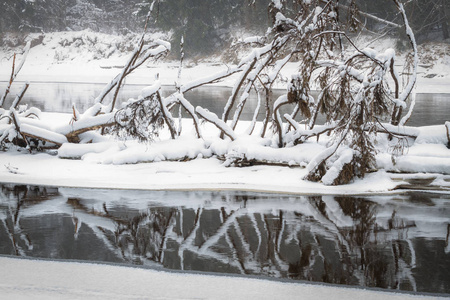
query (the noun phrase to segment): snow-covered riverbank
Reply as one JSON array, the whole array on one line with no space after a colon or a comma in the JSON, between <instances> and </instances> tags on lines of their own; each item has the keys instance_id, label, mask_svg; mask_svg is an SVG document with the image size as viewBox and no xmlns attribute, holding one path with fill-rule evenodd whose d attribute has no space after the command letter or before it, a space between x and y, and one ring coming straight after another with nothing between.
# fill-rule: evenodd
<instances>
[{"instance_id":1,"label":"snow-covered riverbank","mask_svg":"<svg viewBox=\"0 0 450 300\"><path fill-rule=\"evenodd\" d=\"M349 288L341 288L316 284L301 284L263 280L249 279L238 277L175 273L107 265L38 261L0 257L0 273L2 280L0 284L0 295L6 299L154 299L292 299L408 299L440 298L428 296Z\"/></svg>"},{"instance_id":2,"label":"snow-covered riverbank","mask_svg":"<svg viewBox=\"0 0 450 300\"><path fill-rule=\"evenodd\" d=\"M87 30L78 32L63 32L47 33L41 40L38 34L30 35L29 39L38 44L31 48L27 61L18 76L17 81L106 83L119 73L127 60L129 52L136 40L128 36L116 36L97 33ZM438 44L426 44L419 46L419 55L422 59L419 64L416 92L421 93L450 93L450 45L445 43ZM158 73L162 85L173 85L177 78L179 61L162 60L155 63L151 61L126 78L128 84L151 84ZM186 59L181 76L181 83L193 81L228 69L233 64L222 62L222 57L216 57L200 60L193 60L191 53L186 53ZM0 81L7 81L11 73L12 57L12 49L0 49ZM395 47L396 39L384 39L368 45L375 48L383 48ZM285 78L296 72L297 64L293 62L287 64L281 73ZM232 76L215 84L221 86L234 86L236 77ZM167 36L161 33L150 34L150 39L162 38L167 40ZM280 88L285 88L285 83L280 82L274 86ZM399 53L400 64L403 60L404 53ZM18 47L13 50L19 52L22 48Z\"/></svg>"},{"instance_id":3,"label":"snow-covered riverbank","mask_svg":"<svg viewBox=\"0 0 450 300\"><path fill-rule=\"evenodd\" d=\"M408 181L426 181L430 189L450 191L450 150L445 147L446 135L444 126L431 126L413 129L419 136L403 156L397 157L395 163L390 154L382 151L376 156L380 171L370 174L347 185L333 186L302 180L308 171L304 168L312 158L326 147L326 140L319 143L312 142L280 149L270 147L271 140L243 135L235 141L218 139L219 131L211 123L202 124L203 139L196 139L191 119L183 119L183 135L175 140L171 140L167 132L163 132L159 139L150 145L138 143L134 141L122 142L106 137L92 136L96 142L89 144L65 144L56 152L30 154L23 149L19 151L14 148L0 154L0 182L75 187L159 190L188 190L195 189L222 190L227 189L306 194L355 194L392 192L398 186L408 186ZM267 165L257 165L246 167L229 167L223 160L219 160L217 156L238 157L243 155L249 159L253 158L271 163ZM67 114L58 114L44 113L40 119L50 125L69 123L71 116ZM243 121L238 124L237 132L244 132L250 121ZM386 147L382 142L379 146Z\"/></svg>"},{"instance_id":4,"label":"snow-covered riverbank","mask_svg":"<svg viewBox=\"0 0 450 300\"><path fill-rule=\"evenodd\" d=\"M234 141L217 139L219 131L210 123L202 125L203 139L195 139L191 120L183 120L183 136L173 141L164 133L151 146L91 136L85 139L97 142L92 144L64 144L58 151L58 156L43 154L30 155L13 149L1 154L0 181L30 184L111 188L144 189L249 189L278 192L347 194L388 192L400 185L404 185L403 180L417 177L431 179L433 187L447 190L450 184L450 150L446 148L447 140L445 125L416 128L397 128L392 130L415 137L408 141L409 147L402 156L394 157L389 151L394 150L385 137L378 140L380 150L376 158L379 171L369 175L363 180L355 180L352 184L341 186L327 186L302 180L307 173L305 166L321 151L325 149L328 138L322 136L317 144L313 142L280 149L271 146L274 142L269 139L250 137L245 133L250 123L241 121L235 131L244 136ZM16 80L28 81L107 82L117 74L129 55L125 49L132 48L136 41L131 38L113 36L85 31L46 34L41 40L38 36L29 36L35 45L31 49L26 62ZM450 80L449 68L450 64L446 44L423 47L428 53L428 61L420 67L417 91L436 92L450 92L450 85L444 84ZM178 62L149 62L127 78L127 83L152 84L157 73L162 84L173 84L178 74ZM228 69L217 57L213 62L196 64L187 60L181 74L181 82L185 83ZM71 115L43 113L41 126L56 132L71 122ZM246 168L230 168L217 158L241 157L266 162L271 166L254 166ZM1 59L0 64L0 78L9 79L12 59ZM294 73L297 64L291 62L283 71L287 74ZM234 84L232 76L216 84L230 86ZM385 172L419 173L415 175L393 175ZM150 38L168 38L155 32ZM3 57L11 57L11 50L4 50ZM390 40L383 40L379 46L386 47ZM433 53L437 54L435 60L429 60ZM191 160L188 162L176 162L180 160ZM282 81L277 87L283 87Z\"/></svg>"}]
</instances>

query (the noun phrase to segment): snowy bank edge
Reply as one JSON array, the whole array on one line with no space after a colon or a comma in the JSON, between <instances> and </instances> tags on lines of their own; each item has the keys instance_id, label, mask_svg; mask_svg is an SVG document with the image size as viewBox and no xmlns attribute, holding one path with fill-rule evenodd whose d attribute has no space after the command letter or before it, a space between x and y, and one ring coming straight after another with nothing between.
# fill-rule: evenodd
<instances>
[{"instance_id":1,"label":"snowy bank edge","mask_svg":"<svg viewBox=\"0 0 450 300\"><path fill-rule=\"evenodd\" d=\"M429 297L435 299L444 299L450 295L444 294L418 293L403 291L393 291L377 288L370 288L321 283L317 282L295 281L284 279L264 278L256 276L245 276L237 274L222 274L203 272L170 270L148 267L132 266L110 263L102 263L83 261L66 261L45 259L41 258L37 259L22 257L18 258L0 255L0 264L4 267L0 271L10 275L5 277L7 282L0 286L0 290L11 290L10 294L21 299L21 288L28 289L31 281L34 288L39 287L40 292L47 292L47 297L52 295L60 297L60 289L68 289L69 294L63 296L70 297L70 293L92 292L88 285L94 285L96 289L95 297L101 296L102 292L111 293L117 285L112 281L107 283L103 280L90 280L84 277L91 277L108 274L108 278L120 281L129 282L123 278L151 279L164 282L169 285L174 282L178 282L178 288L169 292L175 297L190 297L192 293L201 294L205 297L217 297L217 294L209 294L219 288L216 283L223 284L225 289L234 286L229 291L235 295L233 299L264 299L272 297L268 291L279 293L285 293L285 296L300 295L306 296L310 299L320 299L334 293L332 299L345 299L363 296L366 299L377 299L381 296L385 299L425 299ZM131 298L144 295L148 296L154 290L151 285L128 294L124 291ZM25 269L41 269L46 270L35 275L42 279L37 286L32 274ZM181 294L179 290L195 284L202 287L188 289L187 294ZM74 278L85 278L82 282L83 288L75 287ZM230 294L224 293L217 299L230 298ZM165 294L169 291L162 291L160 286L158 293ZM15 276L19 276L21 280L15 281ZM103 298L110 297L106 293ZM89 288L84 288L86 284Z\"/></svg>"},{"instance_id":2,"label":"snowy bank edge","mask_svg":"<svg viewBox=\"0 0 450 300\"><path fill-rule=\"evenodd\" d=\"M391 184L395 184L394 188L387 187L385 190L373 190L361 188L370 184L370 182L366 183L362 180L356 189L352 184L345 186L325 186L320 184L307 182L307 184L317 185L319 186L309 187L280 186L263 184L231 183L198 183L194 185L189 183L175 183L171 185L166 184L141 186L137 185L112 183L108 184L103 184L96 182L89 184L83 184L79 183L71 184L64 183L60 184L56 183L49 183L49 180L22 178L18 177L2 178L0 176L0 184L11 185L25 185L58 188L72 188L102 190L106 189L111 190L146 191L184 191L188 192L203 191L222 191L249 192L275 194L293 195L300 196L308 196L312 195L317 196L329 195L340 196L367 196L396 195L405 194L411 192L417 192L435 194L450 194L450 191L435 189L396 189L395 186L408 183L405 181L398 181ZM425 174L432 176L441 174ZM399 174L393 174L393 179ZM386 173L383 170L378 172Z\"/></svg>"}]
</instances>

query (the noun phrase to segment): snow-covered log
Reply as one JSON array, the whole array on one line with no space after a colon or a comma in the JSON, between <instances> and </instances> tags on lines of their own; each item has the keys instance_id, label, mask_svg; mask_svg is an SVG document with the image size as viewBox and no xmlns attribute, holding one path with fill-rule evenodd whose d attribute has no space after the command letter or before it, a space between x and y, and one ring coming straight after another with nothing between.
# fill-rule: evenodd
<instances>
[{"instance_id":1,"label":"snow-covered log","mask_svg":"<svg viewBox=\"0 0 450 300\"><path fill-rule=\"evenodd\" d=\"M96 130L105 127L113 125L115 122L115 113L109 113L107 114L101 114L97 116L93 117L84 117L77 121L74 121L69 124L56 128L57 129L54 131L67 137L70 142L79 142L79 135L88 131Z\"/></svg>"},{"instance_id":2,"label":"snow-covered log","mask_svg":"<svg viewBox=\"0 0 450 300\"><path fill-rule=\"evenodd\" d=\"M335 160L324 176L322 178L322 182L326 185L336 185L344 183L348 183L350 179L352 179L354 175L350 164L353 158L354 152L352 149L346 149L340 152L339 158Z\"/></svg>"},{"instance_id":3,"label":"snow-covered log","mask_svg":"<svg viewBox=\"0 0 450 300\"><path fill-rule=\"evenodd\" d=\"M288 114L286 114L283 116L289 124L290 126L294 128L294 130L298 131L301 130L300 124L294 120L293 116Z\"/></svg>"},{"instance_id":4,"label":"snow-covered log","mask_svg":"<svg viewBox=\"0 0 450 300\"><path fill-rule=\"evenodd\" d=\"M39 147L44 146L36 142L30 143L31 140L40 141L46 143L50 143L50 145L46 145L46 147L58 146L68 141L67 138L63 135L42 127L33 125L36 124L40 125L39 122L30 122L32 119L21 117L13 107L9 112L9 118L11 122L11 125L2 128L3 131L1 135L0 142L3 143L6 139L10 142L23 147L27 147L30 152L32 147Z\"/></svg>"},{"instance_id":5,"label":"snow-covered log","mask_svg":"<svg viewBox=\"0 0 450 300\"><path fill-rule=\"evenodd\" d=\"M68 139L64 135L45 129L34 126L27 124L21 124L20 129L21 133L25 136L31 138L52 143L58 146L68 142Z\"/></svg>"}]
</instances>

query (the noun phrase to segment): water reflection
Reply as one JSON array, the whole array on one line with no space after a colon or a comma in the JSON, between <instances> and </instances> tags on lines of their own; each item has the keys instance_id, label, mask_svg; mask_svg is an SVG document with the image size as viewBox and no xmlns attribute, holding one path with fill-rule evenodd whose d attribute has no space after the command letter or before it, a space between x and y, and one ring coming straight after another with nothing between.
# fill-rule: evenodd
<instances>
[{"instance_id":1,"label":"water reflection","mask_svg":"<svg viewBox=\"0 0 450 300\"><path fill-rule=\"evenodd\" d=\"M118 262L185 270L247 274L283 278L426 292L450 293L450 195L418 194L370 197L297 196L236 192L154 192L65 189L2 185L0 199L0 253L13 255Z\"/></svg>"},{"instance_id":2,"label":"water reflection","mask_svg":"<svg viewBox=\"0 0 450 300\"><path fill-rule=\"evenodd\" d=\"M48 112L60 112L71 113L73 102L79 111L83 112L93 104L96 97L104 88L104 84L86 83L54 83L32 82L22 102ZM413 116L407 124L411 126L441 125L448 121L448 113L450 110L450 94L417 94L415 107ZM224 105L231 93L231 89L226 87L202 87L186 93L186 98L195 106L200 105L221 116L223 112ZM119 97L119 101L125 101L131 98L136 98L145 85L125 85L121 90ZM255 93L252 93L244 109L241 120L251 120L253 115L254 110L257 106L257 98ZM162 89L163 95L167 96L175 90L171 87L166 86ZM11 95L18 93L21 86L19 83L12 86ZM264 118L264 103L262 103L258 117L261 122ZM282 113L292 113L293 107L286 106L282 108ZM282 90L276 90L273 94L274 99L285 92ZM0 82L0 91L4 90L6 86L6 82ZM6 104L6 108L14 97L10 96ZM318 123L323 123L323 118L319 117ZM184 118L189 116L185 113L183 113ZM111 95L105 99L110 101Z\"/></svg>"}]
</instances>

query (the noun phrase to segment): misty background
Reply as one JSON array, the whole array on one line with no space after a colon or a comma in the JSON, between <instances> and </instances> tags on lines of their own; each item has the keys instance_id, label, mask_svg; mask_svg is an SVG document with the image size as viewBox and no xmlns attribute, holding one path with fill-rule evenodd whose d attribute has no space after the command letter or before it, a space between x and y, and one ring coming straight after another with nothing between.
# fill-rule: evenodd
<instances>
[{"instance_id":1,"label":"misty background","mask_svg":"<svg viewBox=\"0 0 450 300\"><path fill-rule=\"evenodd\" d=\"M120 35L141 32L152 0L0 0L0 44L11 47L20 45L28 33L45 33L59 31L76 31L88 29L97 32ZM264 34L270 25L267 8L271 0L161 0L154 10L150 30L170 32L174 52L178 54L180 37L184 36L185 44L184 51L193 54L210 54L215 53L230 45L233 39L242 32L249 34ZM415 33L418 43L449 40L450 8L450 0L412 0L405 3L410 23ZM341 4L393 22L401 23L400 16L396 14L393 1L387 0L345 0ZM362 18L364 25L368 32L382 33L388 27L372 18ZM302 8L294 1L284 1L286 10L292 14ZM8 34L16 34L15 42L4 38ZM396 30L392 29L385 34L397 34ZM344 14L341 18L347 18Z\"/></svg>"}]
</instances>

